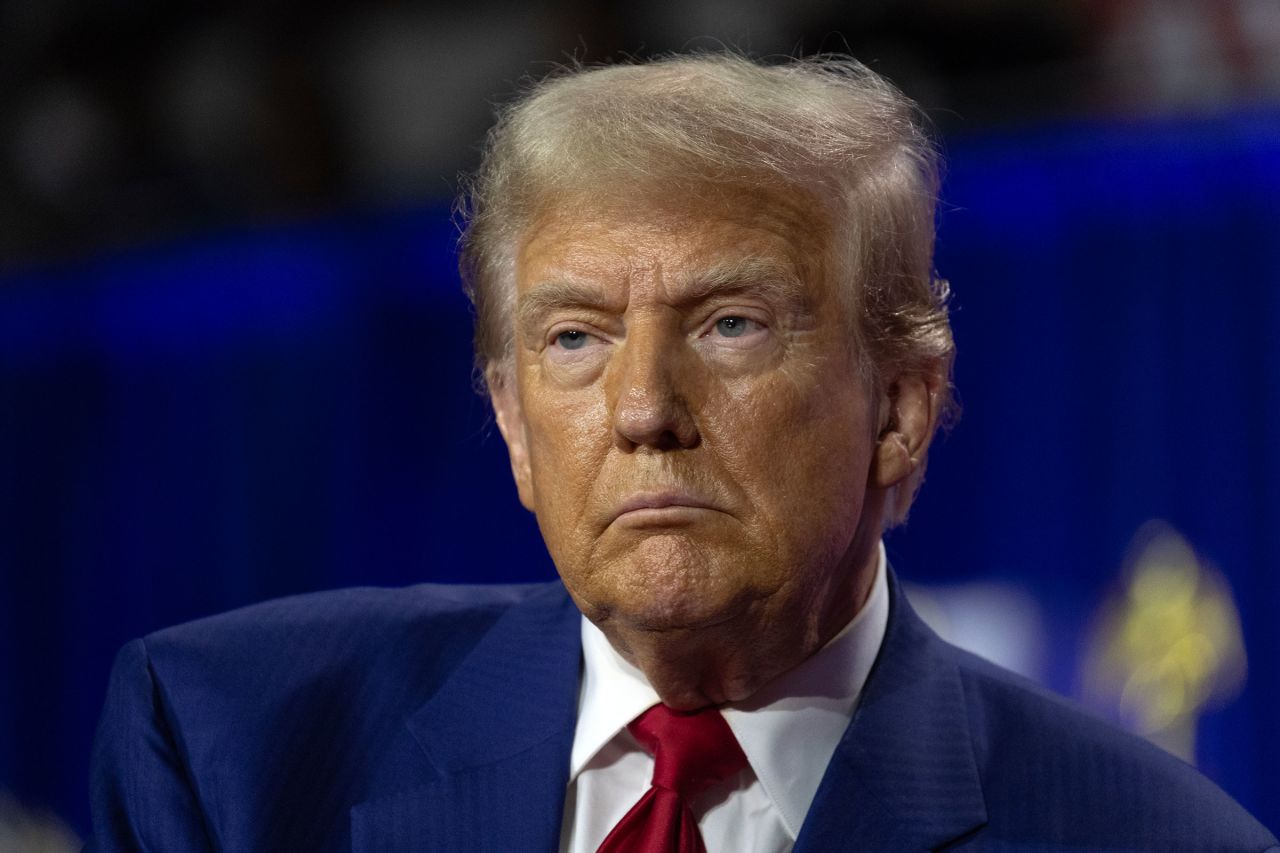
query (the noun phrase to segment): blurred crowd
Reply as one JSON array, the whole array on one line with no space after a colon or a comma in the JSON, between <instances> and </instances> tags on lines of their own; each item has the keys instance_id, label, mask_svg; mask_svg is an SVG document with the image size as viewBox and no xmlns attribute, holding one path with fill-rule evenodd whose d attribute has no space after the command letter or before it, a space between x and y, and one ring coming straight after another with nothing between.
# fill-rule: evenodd
<instances>
[{"instance_id":1,"label":"blurred crowd","mask_svg":"<svg viewBox=\"0 0 1280 853\"><path fill-rule=\"evenodd\" d=\"M13 264L238 222L302 216L342 206L380 206L449 197L459 172L472 164L495 102L515 91L523 78L565 61L605 61L677 50L734 46L758 55L847 50L886 74L925 106L944 133L1048 117L1220 110L1280 99L1280 4L1272 0L794 0L651 0L644 2L565 0L535 4L483 0L446 4L385 0L192 4L145 0L0 0L0 264Z\"/></svg>"}]
</instances>

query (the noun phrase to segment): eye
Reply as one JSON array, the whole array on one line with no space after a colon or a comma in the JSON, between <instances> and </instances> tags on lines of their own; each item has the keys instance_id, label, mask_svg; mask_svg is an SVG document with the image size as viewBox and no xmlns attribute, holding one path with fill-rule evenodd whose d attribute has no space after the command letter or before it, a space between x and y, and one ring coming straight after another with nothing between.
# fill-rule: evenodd
<instances>
[{"instance_id":1,"label":"eye","mask_svg":"<svg viewBox=\"0 0 1280 853\"><path fill-rule=\"evenodd\" d=\"M725 353L757 351L771 340L769 334L769 326L763 321L748 315L723 313L711 320L709 326L702 326L703 330L699 336L702 343L713 351Z\"/></svg>"},{"instance_id":2,"label":"eye","mask_svg":"<svg viewBox=\"0 0 1280 853\"><path fill-rule=\"evenodd\" d=\"M590 336L586 333L580 330L568 330L558 334L555 339L555 343L564 349L569 350L575 350L580 349L585 346Z\"/></svg>"},{"instance_id":3,"label":"eye","mask_svg":"<svg viewBox=\"0 0 1280 853\"><path fill-rule=\"evenodd\" d=\"M738 316L728 316L720 319L716 322L715 327L720 336L734 338L742 336L748 329L751 321L746 318Z\"/></svg>"},{"instance_id":4,"label":"eye","mask_svg":"<svg viewBox=\"0 0 1280 853\"><path fill-rule=\"evenodd\" d=\"M743 316L729 315L716 320L716 334L723 338L739 338L750 332L759 332L760 328L758 321Z\"/></svg>"}]
</instances>

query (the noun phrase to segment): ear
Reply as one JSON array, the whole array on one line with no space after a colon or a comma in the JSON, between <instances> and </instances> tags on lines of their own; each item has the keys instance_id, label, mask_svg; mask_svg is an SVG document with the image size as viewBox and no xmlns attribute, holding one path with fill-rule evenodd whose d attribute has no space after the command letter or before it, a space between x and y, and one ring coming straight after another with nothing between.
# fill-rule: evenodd
<instances>
[{"instance_id":1,"label":"ear","mask_svg":"<svg viewBox=\"0 0 1280 853\"><path fill-rule=\"evenodd\" d=\"M513 475L521 504L530 511L535 511L534 493L529 459L527 431L514 379L508 371L502 371L491 365L486 371L485 377L491 403L494 410L499 430L507 446Z\"/></svg>"},{"instance_id":2,"label":"ear","mask_svg":"<svg viewBox=\"0 0 1280 853\"><path fill-rule=\"evenodd\" d=\"M890 384L881 399L880 428L871 471L871 485L881 488L888 488L905 480L921 465L937 424L939 391L943 379L938 374L902 374Z\"/></svg>"}]
</instances>

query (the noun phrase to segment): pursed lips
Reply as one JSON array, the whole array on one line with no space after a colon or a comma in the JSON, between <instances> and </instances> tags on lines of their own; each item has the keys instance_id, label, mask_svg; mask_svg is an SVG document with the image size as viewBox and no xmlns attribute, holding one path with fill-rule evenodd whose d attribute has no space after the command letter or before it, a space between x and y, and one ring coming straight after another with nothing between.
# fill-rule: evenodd
<instances>
[{"instance_id":1,"label":"pursed lips","mask_svg":"<svg viewBox=\"0 0 1280 853\"><path fill-rule=\"evenodd\" d=\"M668 520L674 521L680 516L689 514L689 511L704 510L723 511L711 501L689 492L678 491L641 492L630 496L616 508L611 521L626 520L642 521L647 520L659 521Z\"/></svg>"}]
</instances>

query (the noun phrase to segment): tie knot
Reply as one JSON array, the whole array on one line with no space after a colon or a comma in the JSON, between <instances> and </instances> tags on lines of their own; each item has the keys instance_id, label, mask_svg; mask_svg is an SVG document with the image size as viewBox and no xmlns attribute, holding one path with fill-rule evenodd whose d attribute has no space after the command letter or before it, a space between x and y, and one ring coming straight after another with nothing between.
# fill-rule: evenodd
<instances>
[{"instance_id":1,"label":"tie knot","mask_svg":"<svg viewBox=\"0 0 1280 853\"><path fill-rule=\"evenodd\" d=\"M659 704L637 717L629 726L630 731L655 759L653 785L674 791L687 799L695 796L710 786L735 774L747 765L746 757L724 718L716 708L708 708L693 712L676 712L664 704Z\"/></svg>"}]
</instances>

